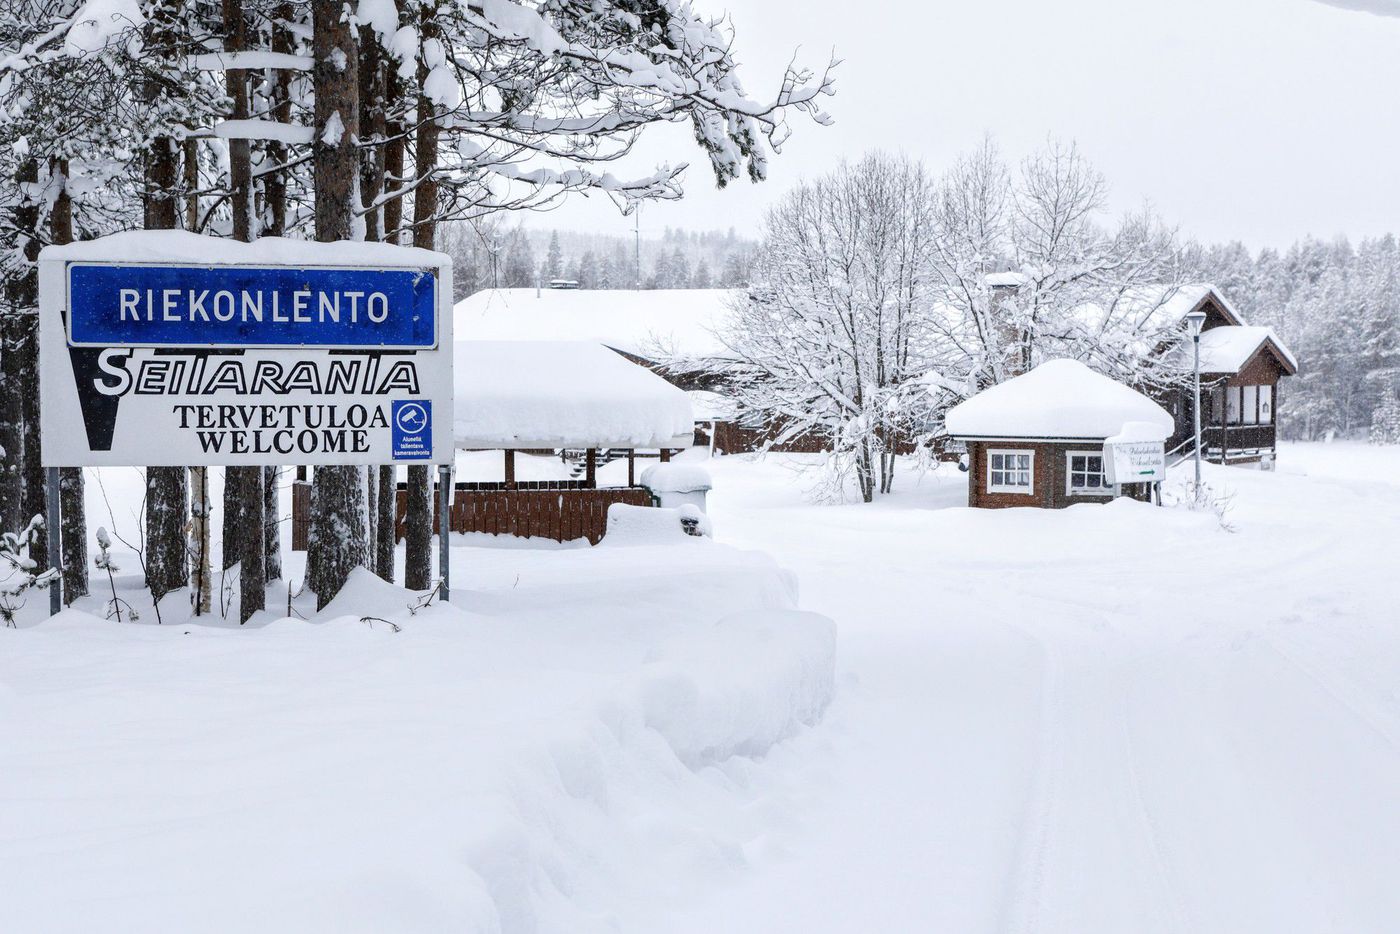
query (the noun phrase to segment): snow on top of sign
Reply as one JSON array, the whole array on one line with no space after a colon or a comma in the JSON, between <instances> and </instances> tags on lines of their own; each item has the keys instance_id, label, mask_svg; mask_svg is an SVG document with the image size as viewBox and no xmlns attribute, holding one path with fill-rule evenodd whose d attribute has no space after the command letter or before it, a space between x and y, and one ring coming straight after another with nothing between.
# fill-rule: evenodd
<instances>
[{"instance_id":1,"label":"snow on top of sign","mask_svg":"<svg viewBox=\"0 0 1400 934\"><path fill-rule=\"evenodd\" d=\"M990 388L948 410L944 423L952 436L1010 438L1103 438L1118 434L1127 422L1145 422L1158 425L1169 433L1175 425L1171 415L1145 395L1093 371L1078 361L1063 359L1045 362L1027 373Z\"/></svg>"},{"instance_id":2,"label":"snow on top of sign","mask_svg":"<svg viewBox=\"0 0 1400 934\"><path fill-rule=\"evenodd\" d=\"M1273 345L1294 370L1298 369L1296 359L1272 328L1263 326L1222 326L1203 331L1200 337L1201 369L1202 373L1237 373L1267 341Z\"/></svg>"},{"instance_id":3,"label":"snow on top of sign","mask_svg":"<svg viewBox=\"0 0 1400 934\"><path fill-rule=\"evenodd\" d=\"M454 346L456 446L469 449L537 448L634 448L689 447L693 436L693 413L686 394L649 370L631 362L598 343L578 341L494 341L458 341Z\"/></svg>"},{"instance_id":4,"label":"snow on top of sign","mask_svg":"<svg viewBox=\"0 0 1400 934\"><path fill-rule=\"evenodd\" d=\"M1154 422L1131 421L1123 424L1118 434L1105 438L1105 444L1120 444L1161 443L1171 436L1171 429Z\"/></svg>"},{"instance_id":5,"label":"snow on top of sign","mask_svg":"<svg viewBox=\"0 0 1400 934\"><path fill-rule=\"evenodd\" d=\"M645 290L536 289L518 288L482 290L457 303L454 312L454 333L463 338L490 340L589 340L645 359L716 356L726 352L714 332L728 316L728 304L742 290L714 289Z\"/></svg>"},{"instance_id":6,"label":"snow on top of sign","mask_svg":"<svg viewBox=\"0 0 1400 934\"><path fill-rule=\"evenodd\" d=\"M165 230L161 231L128 231L91 240L44 248L40 255L41 260L119 263L184 263L211 266L254 265L308 265L386 267L449 267L451 261L445 254L424 249L372 242L354 241L320 242L268 237L245 243L228 238L205 236L185 231Z\"/></svg>"}]
</instances>

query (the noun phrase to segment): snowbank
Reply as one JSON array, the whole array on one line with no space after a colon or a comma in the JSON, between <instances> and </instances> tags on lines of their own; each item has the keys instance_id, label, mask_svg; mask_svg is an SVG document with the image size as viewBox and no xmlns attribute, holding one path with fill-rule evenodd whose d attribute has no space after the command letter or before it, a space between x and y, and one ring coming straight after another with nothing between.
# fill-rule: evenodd
<instances>
[{"instance_id":1,"label":"snowbank","mask_svg":"<svg viewBox=\"0 0 1400 934\"><path fill-rule=\"evenodd\" d=\"M1118 434L1126 422L1142 422L1158 425L1169 435L1175 425L1171 415L1146 396L1092 370L1076 360L1048 360L1027 373L990 388L948 410L945 421L949 435L961 438L1009 438L1098 439Z\"/></svg>"},{"instance_id":2,"label":"snowbank","mask_svg":"<svg viewBox=\"0 0 1400 934\"><path fill-rule=\"evenodd\" d=\"M4 748L4 781L0 783L0 897L7 929L22 931L162 930L471 931L616 931L618 906L651 898L694 865L742 850L742 797L715 779L726 769L744 770L781 740L820 717L832 695L834 636L830 620L797 611L791 577L762 555L689 539L685 548L538 550L454 549L454 591L462 605L394 611L408 594L361 573L314 623L283 618L257 629L117 624L75 609L25 630L0 630L0 748ZM382 613L400 628L360 621Z\"/></svg>"},{"instance_id":3,"label":"snowbank","mask_svg":"<svg viewBox=\"0 0 1400 934\"><path fill-rule=\"evenodd\" d=\"M610 546L665 545L699 537L712 536L712 526L708 516L695 505L685 504L675 508L645 507L614 503L608 509L606 532L602 543Z\"/></svg>"},{"instance_id":4,"label":"snowbank","mask_svg":"<svg viewBox=\"0 0 1400 934\"><path fill-rule=\"evenodd\" d=\"M528 448L688 448L693 440L693 419L687 395L657 375L598 344L578 341L500 341L459 340L454 347L455 433L457 447L472 449Z\"/></svg>"}]
</instances>

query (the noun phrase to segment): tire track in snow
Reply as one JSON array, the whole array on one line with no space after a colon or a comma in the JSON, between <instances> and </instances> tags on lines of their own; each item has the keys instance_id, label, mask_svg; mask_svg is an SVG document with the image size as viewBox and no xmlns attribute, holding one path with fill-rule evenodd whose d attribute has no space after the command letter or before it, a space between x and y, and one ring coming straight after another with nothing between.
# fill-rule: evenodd
<instances>
[{"instance_id":1,"label":"tire track in snow","mask_svg":"<svg viewBox=\"0 0 1400 934\"><path fill-rule=\"evenodd\" d=\"M1278 635L1265 634L1262 641L1272 651L1303 676L1355 720L1382 741L1393 753L1400 754L1400 739L1393 735L1390 728L1362 710L1361 705L1346 696L1347 692L1337 687L1333 680L1322 675L1314 668L1300 661L1290 652L1278 645Z\"/></svg>"},{"instance_id":2,"label":"tire track in snow","mask_svg":"<svg viewBox=\"0 0 1400 934\"><path fill-rule=\"evenodd\" d=\"M1046 861L1050 840L1050 824L1054 813L1063 771L1062 750L1055 737L1063 722L1062 666L1057 655L1046 641L1018 625L1015 630L1033 643L1041 653L1043 660L1035 752L1031 762L1032 774L1017 840L1013 849L996 929L1005 932L1028 932L1036 930L1036 920L1043 907Z\"/></svg>"},{"instance_id":3,"label":"tire track in snow","mask_svg":"<svg viewBox=\"0 0 1400 934\"><path fill-rule=\"evenodd\" d=\"M1160 826L1147 802L1141 778L1140 762L1133 736L1129 710L1133 693L1133 681L1125 686L1123 703L1118 706L1119 714L1118 718L1126 752L1126 763L1131 794L1140 822L1152 865L1168 904L1170 913L1169 926L1172 931L1197 931L1202 929L1186 901L1182 898L1179 880L1172 870L1162 844L1163 836Z\"/></svg>"}]
</instances>

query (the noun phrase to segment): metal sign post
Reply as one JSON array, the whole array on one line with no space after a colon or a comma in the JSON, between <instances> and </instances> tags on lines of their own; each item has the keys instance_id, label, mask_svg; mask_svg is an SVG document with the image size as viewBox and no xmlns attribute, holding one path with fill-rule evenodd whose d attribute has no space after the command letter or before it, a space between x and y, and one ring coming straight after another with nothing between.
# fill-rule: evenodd
<instances>
[{"instance_id":1,"label":"metal sign post","mask_svg":"<svg viewBox=\"0 0 1400 934\"><path fill-rule=\"evenodd\" d=\"M445 464L439 466L439 558L442 600L447 603L450 599L450 513L452 498L451 467Z\"/></svg>"},{"instance_id":2,"label":"metal sign post","mask_svg":"<svg viewBox=\"0 0 1400 934\"><path fill-rule=\"evenodd\" d=\"M46 467L47 512L46 527L50 567L58 572L56 578L49 584L50 596L50 615L55 615L62 611L63 605L62 545L60 507L61 496L60 483L60 469L56 467Z\"/></svg>"}]
</instances>

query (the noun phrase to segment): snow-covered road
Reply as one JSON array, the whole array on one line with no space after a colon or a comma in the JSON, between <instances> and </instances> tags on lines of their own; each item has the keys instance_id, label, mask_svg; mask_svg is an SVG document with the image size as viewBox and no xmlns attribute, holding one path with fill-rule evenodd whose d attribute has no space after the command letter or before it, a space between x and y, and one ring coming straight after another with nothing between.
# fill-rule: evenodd
<instances>
[{"instance_id":1,"label":"snow-covered road","mask_svg":"<svg viewBox=\"0 0 1400 934\"><path fill-rule=\"evenodd\" d=\"M825 724L783 745L742 789L758 814L742 867L661 917L636 918L633 929L692 931L1380 932L1400 925L1400 691L1400 630L1395 605L1400 533L1400 452L1355 446L1285 448L1279 474L1213 469L1207 479L1234 492L1229 534L1207 515L1119 504L1054 513L947 510L965 494L959 477L929 478L883 505L818 508L803 505L779 465L719 462L714 514L721 539L775 553L800 575L803 605L838 619L841 690Z\"/></svg>"}]
</instances>

